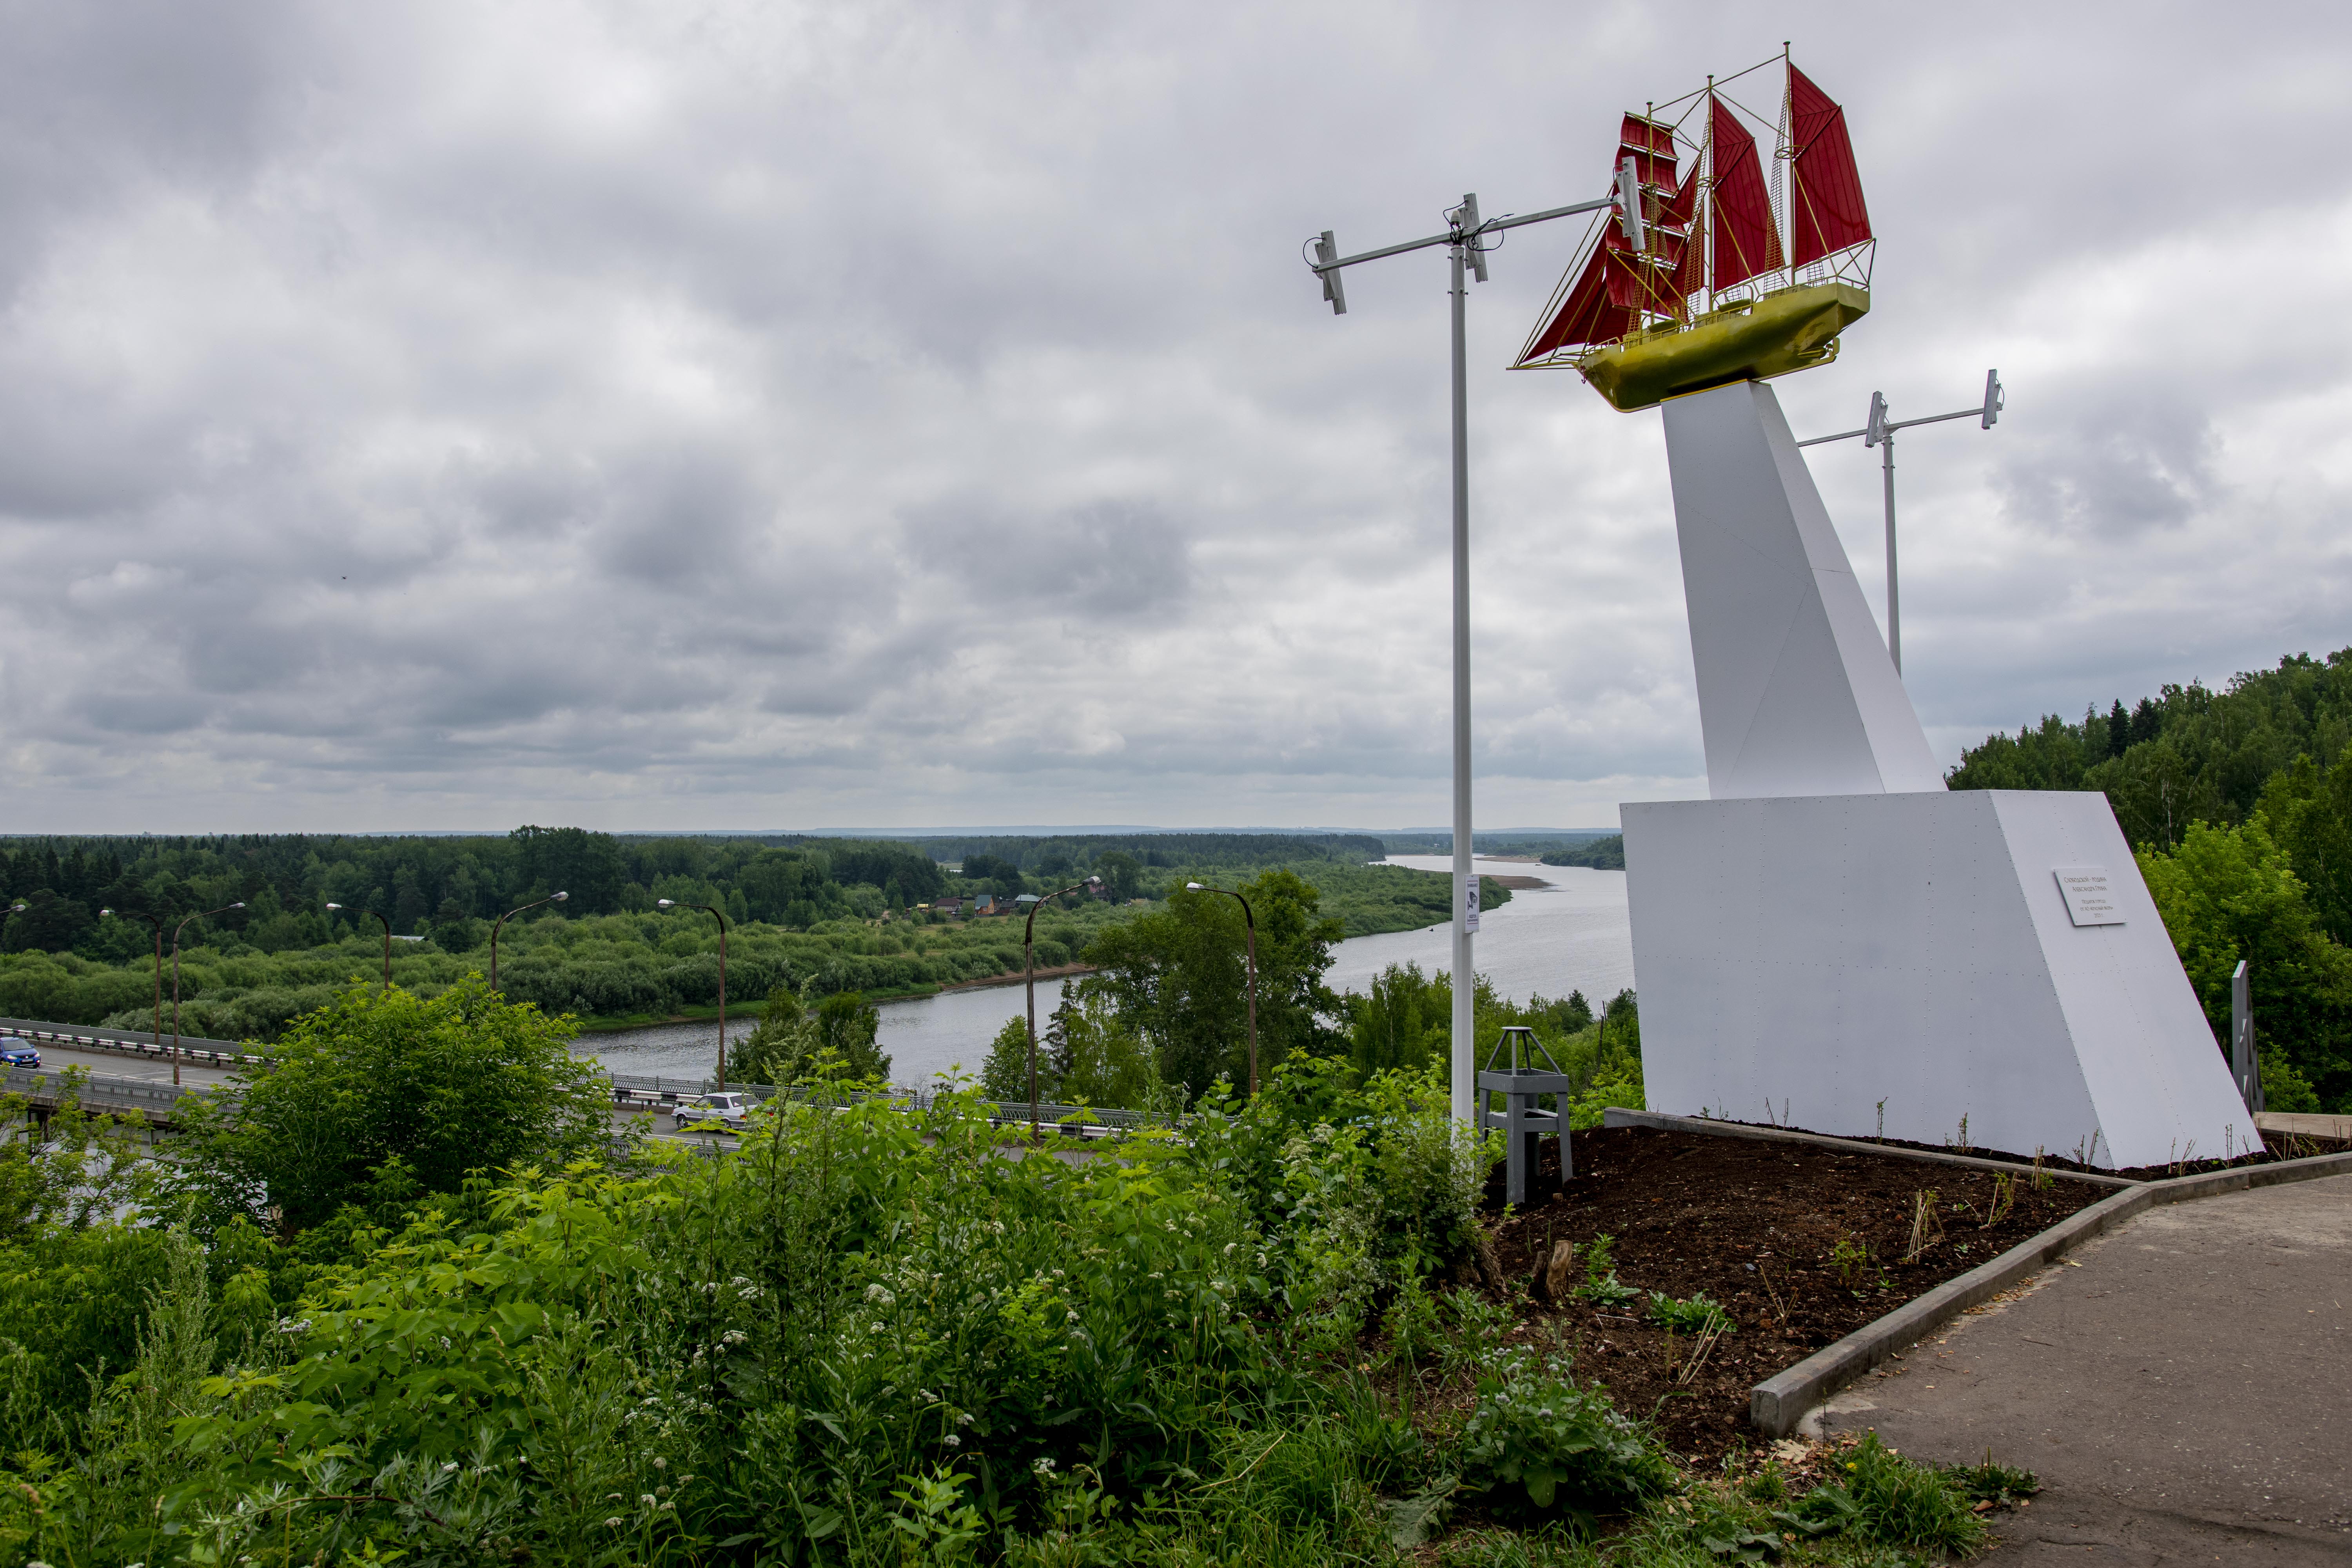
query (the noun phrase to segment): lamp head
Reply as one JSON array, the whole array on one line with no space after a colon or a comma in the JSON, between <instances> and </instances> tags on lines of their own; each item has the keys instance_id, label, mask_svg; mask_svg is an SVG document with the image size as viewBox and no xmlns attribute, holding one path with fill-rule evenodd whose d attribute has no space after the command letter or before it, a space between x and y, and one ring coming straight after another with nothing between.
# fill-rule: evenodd
<instances>
[{"instance_id":1,"label":"lamp head","mask_svg":"<svg viewBox=\"0 0 2352 1568\"><path fill-rule=\"evenodd\" d=\"M345 907L338 903L330 901L324 904L324 908L331 911L340 911Z\"/></svg>"},{"instance_id":2,"label":"lamp head","mask_svg":"<svg viewBox=\"0 0 2352 1568\"><path fill-rule=\"evenodd\" d=\"M656 899L656 903L657 909L666 910L676 907L675 902L667 899Z\"/></svg>"},{"instance_id":3,"label":"lamp head","mask_svg":"<svg viewBox=\"0 0 2352 1568\"><path fill-rule=\"evenodd\" d=\"M226 907L228 910L242 910L247 906L242 901L236 901Z\"/></svg>"},{"instance_id":4,"label":"lamp head","mask_svg":"<svg viewBox=\"0 0 2352 1568\"><path fill-rule=\"evenodd\" d=\"M2005 389L2000 383L1997 370L1989 370L1980 427L1990 430L1998 421L1999 416L2005 405Z\"/></svg>"},{"instance_id":5,"label":"lamp head","mask_svg":"<svg viewBox=\"0 0 2352 1568\"><path fill-rule=\"evenodd\" d=\"M1332 305L1334 315L1345 314L1347 310L1341 274L1330 265L1339 259L1333 231L1326 230L1314 242L1318 274L1323 284L1323 298Z\"/></svg>"},{"instance_id":6,"label":"lamp head","mask_svg":"<svg viewBox=\"0 0 2352 1568\"><path fill-rule=\"evenodd\" d=\"M99 912L101 917L110 917L114 915L115 911L110 908L102 908Z\"/></svg>"},{"instance_id":7,"label":"lamp head","mask_svg":"<svg viewBox=\"0 0 2352 1568\"><path fill-rule=\"evenodd\" d=\"M1204 890L1203 885L1195 881L1186 883L1187 890Z\"/></svg>"},{"instance_id":8,"label":"lamp head","mask_svg":"<svg viewBox=\"0 0 2352 1568\"><path fill-rule=\"evenodd\" d=\"M1482 220L1475 193L1465 193L1461 206L1448 217L1462 229L1465 236L1465 258L1476 280L1482 282L1488 280L1486 253L1476 237Z\"/></svg>"},{"instance_id":9,"label":"lamp head","mask_svg":"<svg viewBox=\"0 0 2352 1568\"><path fill-rule=\"evenodd\" d=\"M568 900L568 891L557 891L551 896L551 901L560 903Z\"/></svg>"},{"instance_id":10,"label":"lamp head","mask_svg":"<svg viewBox=\"0 0 2352 1568\"><path fill-rule=\"evenodd\" d=\"M1874 447L1889 438L1888 423L1888 406L1882 392L1874 391L1864 434L1864 447Z\"/></svg>"},{"instance_id":11,"label":"lamp head","mask_svg":"<svg viewBox=\"0 0 2352 1568\"><path fill-rule=\"evenodd\" d=\"M1616 197L1624 237L1633 249L1638 252L1644 248L1645 236L1640 182L1635 160L1630 155L1622 160L1617 174Z\"/></svg>"}]
</instances>

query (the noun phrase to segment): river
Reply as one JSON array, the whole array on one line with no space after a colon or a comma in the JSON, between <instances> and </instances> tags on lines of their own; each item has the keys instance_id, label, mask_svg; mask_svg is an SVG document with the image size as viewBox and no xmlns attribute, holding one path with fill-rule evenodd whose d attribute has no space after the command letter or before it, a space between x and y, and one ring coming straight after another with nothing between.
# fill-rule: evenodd
<instances>
[{"instance_id":1,"label":"river","mask_svg":"<svg viewBox=\"0 0 2352 1568\"><path fill-rule=\"evenodd\" d=\"M1624 873L1481 858L1476 865L1486 875L1538 877L1546 886L1515 890L1512 902L1484 913L1475 962L1501 994L1521 1002L1537 994L1557 997L1579 988L1595 1006L1633 983ZM1023 986L1016 983L880 1003L880 1044L893 1057L892 1077L902 1083L926 1082L959 1065L975 1074L996 1031L1024 1010ZM699 1078L709 1073L717 1054L717 1025L703 1021L582 1037L573 1048L620 1073ZM1426 972L1451 968L1447 927L1442 926L1350 939L1337 945L1328 980L1334 990L1363 990L1388 964L1417 961ZM1450 856L1396 856L1390 863L1423 869L1450 871ZM1037 984L1040 1023L1057 1003L1063 982L1057 978ZM752 1016L730 1019L730 1037L751 1026Z\"/></svg>"}]
</instances>

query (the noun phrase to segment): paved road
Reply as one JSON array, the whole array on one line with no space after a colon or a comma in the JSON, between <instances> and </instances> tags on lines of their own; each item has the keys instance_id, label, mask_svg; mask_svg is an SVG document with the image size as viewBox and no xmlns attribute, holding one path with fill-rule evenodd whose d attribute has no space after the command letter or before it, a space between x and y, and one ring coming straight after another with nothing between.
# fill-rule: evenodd
<instances>
[{"instance_id":1,"label":"paved road","mask_svg":"<svg viewBox=\"0 0 2352 1568\"><path fill-rule=\"evenodd\" d=\"M172 1080L172 1065L168 1060L103 1052L80 1050L47 1043L36 1043L43 1061L42 1071L54 1074L68 1067L85 1067L93 1074L168 1083ZM205 1087L225 1080L229 1075L223 1069L182 1062L180 1078L184 1085Z\"/></svg>"},{"instance_id":2,"label":"paved road","mask_svg":"<svg viewBox=\"0 0 2352 1568\"><path fill-rule=\"evenodd\" d=\"M2046 1489L2029 1509L2000 1524L2004 1545L1979 1562L1996 1565L2227 1563L2352 1564L2352 1175L2278 1186L2148 1210L2032 1280L2018 1293L1918 1345L1896 1366L1832 1401L1819 1415L1827 1431L1875 1427L1888 1443L1913 1457L1949 1463L1993 1458L2038 1471Z\"/></svg>"}]
</instances>

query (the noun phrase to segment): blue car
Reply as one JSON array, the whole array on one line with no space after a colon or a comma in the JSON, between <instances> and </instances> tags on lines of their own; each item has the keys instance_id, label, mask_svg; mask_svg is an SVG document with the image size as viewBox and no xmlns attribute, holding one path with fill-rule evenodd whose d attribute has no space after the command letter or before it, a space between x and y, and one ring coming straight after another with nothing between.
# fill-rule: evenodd
<instances>
[{"instance_id":1,"label":"blue car","mask_svg":"<svg viewBox=\"0 0 2352 1568\"><path fill-rule=\"evenodd\" d=\"M43 1064L37 1050L27 1042L20 1038L10 1037L0 1037L0 1066L15 1068L39 1068Z\"/></svg>"}]
</instances>

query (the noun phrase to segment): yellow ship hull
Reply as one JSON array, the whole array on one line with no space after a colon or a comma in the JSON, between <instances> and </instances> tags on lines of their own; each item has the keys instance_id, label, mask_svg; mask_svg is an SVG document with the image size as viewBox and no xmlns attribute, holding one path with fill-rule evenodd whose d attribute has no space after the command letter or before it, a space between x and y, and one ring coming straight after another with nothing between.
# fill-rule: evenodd
<instances>
[{"instance_id":1,"label":"yellow ship hull","mask_svg":"<svg viewBox=\"0 0 2352 1568\"><path fill-rule=\"evenodd\" d=\"M1697 318L1689 324L1641 333L1579 356L1574 363L1585 380L1618 410L1632 411L1656 405L1668 398L1743 380L1770 378L1834 360L1839 332L1868 311L1868 291L1846 283L1835 281L1789 288Z\"/></svg>"}]
</instances>

